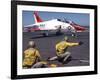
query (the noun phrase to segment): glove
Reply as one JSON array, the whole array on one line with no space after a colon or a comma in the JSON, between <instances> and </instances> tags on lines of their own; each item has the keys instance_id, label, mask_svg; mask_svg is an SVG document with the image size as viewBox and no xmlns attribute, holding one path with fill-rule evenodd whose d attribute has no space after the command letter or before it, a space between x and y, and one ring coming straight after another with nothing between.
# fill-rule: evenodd
<instances>
[{"instance_id":1,"label":"glove","mask_svg":"<svg viewBox=\"0 0 100 80\"><path fill-rule=\"evenodd\" d=\"M80 40L79 45L82 45L84 43L81 41Z\"/></svg>"}]
</instances>

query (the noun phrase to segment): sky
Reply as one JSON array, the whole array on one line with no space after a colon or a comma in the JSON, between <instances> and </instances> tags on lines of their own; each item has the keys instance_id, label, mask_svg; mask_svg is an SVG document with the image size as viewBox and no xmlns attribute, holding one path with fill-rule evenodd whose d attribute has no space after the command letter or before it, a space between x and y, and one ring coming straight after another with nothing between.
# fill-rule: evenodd
<instances>
[{"instance_id":1,"label":"sky","mask_svg":"<svg viewBox=\"0 0 100 80\"><path fill-rule=\"evenodd\" d=\"M62 12L48 12L38 11L38 15L40 16L43 21L45 21L53 19L60 19L64 20L65 19L70 20L80 25L85 26L89 26L90 19L89 21L90 17L89 14L85 13L68 13L64 12L66 13ZM22 14L22 18L23 26L27 26L28 25L36 23L34 21L34 16L33 15L34 11L23 11Z\"/></svg>"}]
</instances>

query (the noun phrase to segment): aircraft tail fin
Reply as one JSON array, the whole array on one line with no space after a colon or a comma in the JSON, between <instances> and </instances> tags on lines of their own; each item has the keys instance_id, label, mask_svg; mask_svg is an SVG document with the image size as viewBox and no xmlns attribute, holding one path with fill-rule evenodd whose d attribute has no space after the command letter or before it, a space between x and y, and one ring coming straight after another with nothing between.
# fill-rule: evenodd
<instances>
[{"instance_id":1,"label":"aircraft tail fin","mask_svg":"<svg viewBox=\"0 0 100 80\"><path fill-rule=\"evenodd\" d=\"M43 21L40 17L36 11L34 13L35 23L43 22Z\"/></svg>"}]
</instances>

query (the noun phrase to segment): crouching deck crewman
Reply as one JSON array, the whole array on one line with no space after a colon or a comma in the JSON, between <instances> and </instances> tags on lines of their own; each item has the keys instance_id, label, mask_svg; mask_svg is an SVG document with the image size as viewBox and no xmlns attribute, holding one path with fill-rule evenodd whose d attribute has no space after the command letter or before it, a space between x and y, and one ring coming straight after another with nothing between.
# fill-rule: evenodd
<instances>
[{"instance_id":1,"label":"crouching deck crewman","mask_svg":"<svg viewBox=\"0 0 100 80\"><path fill-rule=\"evenodd\" d=\"M52 61L57 60L63 63L65 63L71 55L71 53L67 51L68 48L74 46L82 45L84 43L80 41L81 42L69 42L68 37L65 37L64 40L56 44L55 49L56 47L56 55L58 55L51 58L48 58L49 61Z\"/></svg>"},{"instance_id":2,"label":"crouching deck crewman","mask_svg":"<svg viewBox=\"0 0 100 80\"><path fill-rule=\"evenodd\" d=\"M23 66L25 68L30 68L38 62L42 61L41 60L41 57L39 52L36 48L35 42L33 41L29 41L28 46L28 47L24 52Z\"/></svg>"}]
</instances>

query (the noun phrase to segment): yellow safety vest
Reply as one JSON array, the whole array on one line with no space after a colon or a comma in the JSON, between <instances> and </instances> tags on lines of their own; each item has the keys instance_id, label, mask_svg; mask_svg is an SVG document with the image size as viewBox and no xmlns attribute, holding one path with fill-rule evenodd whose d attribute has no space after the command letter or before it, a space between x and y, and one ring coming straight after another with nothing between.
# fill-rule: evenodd
<instances>
[{"instance_id":1,"label":"yellow safety vest","mask_svg":"<svg viewBox=\"0 0 100 80\"><path fill-rule=\"evenodd\" d=\"M64 53L65 52L66 52L68 47L75 46L79 45L79 43L75 43L64 41L62 41L56 44L56 53L59 57L59 55Z\"/></svg>"},{"instance_id":2,"label":"yellow safety vest","mask_svg":"<svg viewBox=\"0 0 100 80\"><path fill-rule=\"evenodd\" d=\"M39 51L38 50L33 48L30 48L24 51L24 55L23 66L31 66L37 62L37 61L40 57Z\"/></svg>"}]
</instances>

